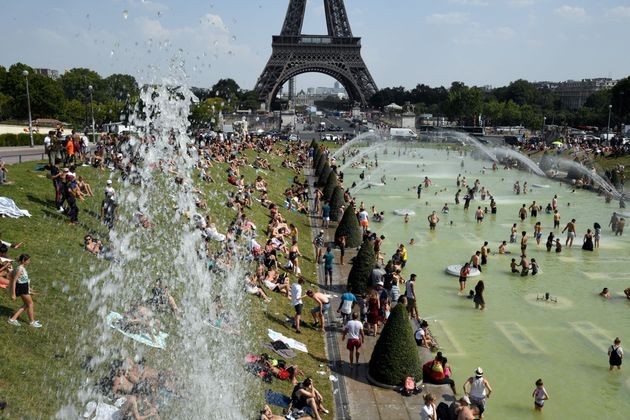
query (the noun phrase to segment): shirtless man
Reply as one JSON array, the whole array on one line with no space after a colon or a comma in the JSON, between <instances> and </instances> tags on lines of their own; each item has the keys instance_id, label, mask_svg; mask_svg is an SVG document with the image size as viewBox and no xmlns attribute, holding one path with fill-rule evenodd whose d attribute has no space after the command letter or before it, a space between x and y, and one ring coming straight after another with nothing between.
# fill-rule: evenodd
<instances>
[{"instance_id":1,"label":"shirtless man","mask_svg":"<svg viewBox=\"0 0 630 420\"><path fill-rule=\"evenodd\" d=\"M476 253L471 257L470 264L473 268L477 268L481 273L481 266L480 262L481 258L480 257L481 253L480 251L476 251Z\"/></svg>"},{"instance_id":2,"label":"shirtless man","mask_svg":"<svg viewBox=\"0 0 630 420\"><path fill-rule=\"evenodd\" d=\"M515 222L511 228L510 241L510 243L515 243L516 241L517 225Z\"/></svg>"},{"instance_id":3,"label":"shirtless man","mask_svg":"<svg viewBox=\"0 0 630 420\"><path fill-rule=\"evenodd\" d=\"M320 324L321 326L321 331L324 332L324 317L328 312L330 306L330 302L328 297L324 294L320 292L313 292L312 290L308 290L306 294L315 301L317 305L311 310L311 314L313 318L315 325Z\"/></svg>"},{"instance_id":4,"label":"shirtless man","mask_svg":"<svg viewBox=\"0 0 630 420\"><path fill-rule=\"evenodd\" d=\"M488 242L486 241L485 241L480 251L481 251L481 265L486 265L487 263L487 259L489 252L488 246Z\"/></svg>"},{"instance_id":5,"label":"shirtless man","mask_svg":"<svg viewBox=\"0 0 630 420\"><path fill-rule=\"evenodd\" d=\"M522 231L521 246L521 250L524 254L527 247L527 243L528 239L526 231Z\"/></svg>"},{"instance_id":6,"label":"shirtless man","mask_svg":"<svg viewBox=\"0 0 630 420\"><path fill-rule=\"evenodd\" d=\"M560 227L560 223L561 217L559 211L556 209L554 209L553 219L554 223L554 229L555 229Z\"/></svg>"},{"instance_id":7,"label":"shirtless man","mask_svg":"<svg viewBox=\"0 0 630 420\"><path fill-rule=\"evenodd\" d=\"M527 216L527 211L526 204L523 204L521 208L520 210L519 208L519 218L522 220L520 221L524 221Z\"/></svg>"},{"instance_id":8,"label":"shirtless man","mask_svg":"<svg viewBox=\"0 0 630 420\"><path fill-rule=\"evenodd\" d=\"M428 216L429 226L430 226L430 230L435 230L437 223L439 223L440 220L436 212L437 211L433 211L431 215Z\"/></svg>"},{"instance_id":9,"label":"shirtless man","mask_svg":"<svg viewBox=\"0 0 630 420\"><path fill-rule=\"evenodd\" d=\"M530 216L533 217L537 217L538 213L539 210L540 212L540 206L535 202L537 201L533 201L531 205L529 206L530 212Z\"/></svg>"},{"instance_id":10,"label":"shirtless man","mask_svg":"<svg viewBox=\"0 0 630 420\"><path fill-rule=\"evenodd\" d=\"M476 211L475 215L477 223L482 223L484 218L485 213L484 212L481 208L480 205Z\"/></svg>"},{"instance_id":11,"label":"shirtless man","mask_svg":"<svg viewBox=\"0 0 630 420\"><path fill-rule=\"evenodd\" d=\"M576 229L575 224L576 220L572 219L565 227L562 231L563 234L566 230L567 232L567 238L565 244L565 246L572 247L573 241L576 236Z\"/></svg>"}]
</instances>

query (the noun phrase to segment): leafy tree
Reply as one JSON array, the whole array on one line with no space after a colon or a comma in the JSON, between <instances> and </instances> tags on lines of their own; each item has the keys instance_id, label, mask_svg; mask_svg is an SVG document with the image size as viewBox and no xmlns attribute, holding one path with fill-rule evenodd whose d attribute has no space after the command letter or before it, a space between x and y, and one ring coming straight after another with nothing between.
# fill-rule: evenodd
<instances>
[{"instance_id":1,"label":"leafy tree","mask_svg":"<svg viewBox=\"0 0 630 420\"><path fill-rule=\"evenodd\" d=\"M460 82L453 82L453 83L449 92L446 106L447 114L449 118L458 120L461 124L465 120L472 121L473 116L480 113L482 110L482 105L483 95L480 89L475 87L471 88Z\"/></svg>"},{"instance_id":2,"label":"leafy tree","mask_svg":"<svg viewBox=\"0 0 630 420\"><path fill-rule=\"evenodd\" d=\"M76 125L82 123L86 123L87 119L86 117L88 110L85 105L81 103L78 99L73 99L65 101L62 111L61 119L66 122Z\"/></svg>"},{"instance_id":3,"label":"leafy tree","mask_svg":"<svg viewBox=\"0 0 630 420\"><path fill-rule=\"evenodd\" d=\"M28 78L29 84L30 102L33 119L41 117L57 117L61 110L64 99L63 93L59 85L53 80L47 77L35 73L32 68L21 63L16 63L10 67L5 76L4 89L4 94L13 97L11 115L16 118L25 119L28 115L28 106L26 90L26 79L22 73L26 70L29 74Z\"/></svg>"},{"instance_id":4,"label":"leafy tree","mask_svg":"<svg viewBox=\"0 0 630 420\"><path fill-rule=\"evenodd\" d=\"M243 109L258 110L260 107L260 103L257 92L253 90L243 91L239 92L238 97L238 109Z\"/></svg>"},{"instance_id":5,"label":"leafy tree","mask_svg":"<svg viewBox=\"0 0 630 420\"><path fill-rule=\"evenodd\" d=\"M340 186L336 186L334 189L330 200L331 216L330 216L332 221L338 222L340 218L339 215L339 209L345 205L344 192Z\"/></svg>"},{"instance_id":6,"label":"leafy tree","mask_svg":"<svg viewBox=\"0 0 630 420\"><path fill-rule=\"evenodd\" d=\"M352 287L353 293L364 294L369 293L370 287L369 281L376 262L375 254L373 245L369 240L365 239L362 244L356 256L353 261L351 269L348 278L348 286Z\"/></svg>"},{"instance_id":7,"label":"leafy tree","mask_svg":"<svg viewBox=\"0 0 630 420\"><path fill-rule=\"evenodd\" d=\"M3 94L4 93L0 92L0 120L7 118L10 116L12 107L13 105L13 99L11 96Z\"/></svg>"},{"instance_id":8,"label":"leafy tree","mask_svg":"<svg viewBox=\"0 0 630 420\"><path fill-rule=\"evenodd\" d=\"M336 243L341 236L346 236L346 246L349 248L354 248L359 246L362 241L362 230L359 223L353 206L349 205L345 210L344 214L335 232L335 241Z\"/></svg>"},{"instance_id":9,"label":"leafy tree","mask_svg":"<svg viewBox=\"0 0 630 420\"><path fill-rule=\"evenodd\" d=\"M501 111L500 122L503 125L516 125L520 124L521 117L520 110L519 106L511 100L506 102L503 107Z\"/></svg>"},{"instance_id":10,"label":"leafy tree","mask_svg":"<svg viewBox=\"0 0 630 420\"><path fill-rule=\"evenodd\" d=\"M316 168L315 174L318 178L320 176L326 165L328 165L327 159L325 157L321 157L319 161Z\"/></svg>"},{"instance_id":11,"label":"leafy tree","mask_svg":"<svg viewBox=\"0 0 630 420\"><path fill-rule=\"evenodd\" d=\"M412 377L417 381L422 378L422 367L417 346L414 339L414 334L406 309L403 305L398 304L392 309L389 317L374 348L369 364L368 370L370 377L381 383L395 386L402 385L407 377Z\"/></svg>"},{"instance_id":12,"label":"leafy tree","mask_svg":"<svg viewBox=\"0 0 630 420\"><path fill-rule=\"evenodd\" d=\"M219 97L223 98L228 99L236 98L240 89L239 85L231 78L225 79L220 79L216 84L212 86L211 90L211 94L215 97Z\"/></svg>"},{"instance_id":13,"label":"leafy tree","mask_svg":"<svg viewBox=\"0 0 630 420\"><path fill-rule=\"evenodd\" d=\"M130 101L134 101L139 95L139 89L136 81L133 76L124 74L113 74L103 80L102 84L103 86L103 93L106 99L112 100L114 99L125 103L128 97Z\"/></svg>"},{"instance_id":14,"label":"leafy tree","mask_svg":"<svg viewBox=\"0 0 630 420\"><path fill-rule=\"evenodd\" d=\"M193 126L198 127L208 127L212 125L218 124L219 118L219 113L225 109L225 101L221 98L211 98L191 106L191 113L189 118Z\"/></svg>"},{"instance_id":15,"label":"leafy tree","mask_svg":"<svg viewBox=\"0 0 630 420\"><path fill-rule=\"evenodd\" d=\"M105 100L107 96L105 89L103 89L103 81L100 75L94 71L84 68L73 68L62 75L59 80L61 84L65 97L70 100L77 99L82 103L86 103L90 101L89 85L93 87L93 91L92 96L94 101L101 102Z\"/></svg>"},{"instance_id":16,"label":"leafy tree","mask_svg":"<svg viewBox=\"0 0 630 420\"><path fill-rule=\"evenodd\" d=\"M338 180L337 176L334 171L331 170L327 179L326 184L323 191L323 199L326 200L331 200L334 189L338 186Z\"/></svg>"},{"instance_id":17,"label":"leafy tree","mask_svg":"<svg viewBox=\"0 0 630 420\"><path fill-rule=\"evenodd\" d=\"M630 76L620 80L611 90L611 99L612 111L616 117L615 121L630 124Z\"/></svg>"}]
</instances>

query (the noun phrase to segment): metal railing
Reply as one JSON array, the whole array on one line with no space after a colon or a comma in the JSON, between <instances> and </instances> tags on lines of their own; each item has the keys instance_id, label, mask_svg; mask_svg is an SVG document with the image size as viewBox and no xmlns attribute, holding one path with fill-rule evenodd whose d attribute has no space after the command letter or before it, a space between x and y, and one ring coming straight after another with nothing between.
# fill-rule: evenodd
<instances>
[{"instance_id":1,"label":"metal railing","mask_svg":"<svg viewBox=\"0 0 630 420\"><path fill-rule=\"evenodd\" d=\"M39 156L41 159L26 159L26 161L47 160L47 154L43 152L39 153L24 153L8 155L4 155L0 154L0 158L7 164L18 163L23 163L23 157L28 157ZM10 162L15 158L17 158L17 162Z\"/></svg>"}]
</instances>

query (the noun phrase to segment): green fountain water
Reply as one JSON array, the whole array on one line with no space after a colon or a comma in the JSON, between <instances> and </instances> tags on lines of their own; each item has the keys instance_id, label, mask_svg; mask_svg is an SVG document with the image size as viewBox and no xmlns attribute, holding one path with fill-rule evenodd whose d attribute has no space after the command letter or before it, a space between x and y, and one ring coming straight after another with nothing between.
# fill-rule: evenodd
<instances>
[{"instance_id":1,"label":"green fountain water","mask_svg":"<svg viewBox=\"0 0 630 420\"><path fill-rule=\"evenodd\" d=\"M613 211L618 210L616 203L607 204L594 193L580 190L574 192L568 185L515 170L482 171L491 164L432 149L415 149L399 156L398 149L391 148L386 155L379 151L379 167L364 171L376 183L386 173L387 185L354 192L356 200L387 214L384 223L371 223L371 228L387 237L383 248L387 259L401 242L408 247L409 260L403 276L416 272L420 276L417 284L420 315L429 320L431 329L452 366L458 391L477 366L482 366L494 390L487 406L487 418L504 419L535 417L531 395L536 379L542 378L551 397L542 414L546 418L626 418L630 410L630 375L625 365L620 372L608 372L607 348L618 335L626 345L630 342L630 303L621 292L630 285L628 262L630 255L630 237L615 237L607 226ZM479 278L485 282L486 311L475 310L473 302L458 294L458 278L445 274L447 265L465 263L486 240L495 254L502 240L507 240L511 255L491 255L481 277L468 278L467 290L473 289ZM487 215L483 223L477 224L474 217L477 206L490 207L489 199L472 201L468 211L454 204L457 173L466 176L470 186L476 178L493 194L498 206L498 215ZM537 259L542 271L539 275L523 277L510 271L511 258L519 260L520 244L509 244L510 228L517 221L518 231L526 230L530 238L526 256ZM537 218L518 219L518 208L535 200L544 207L551 202L554 194L558 194L562 228L554 231L552 215L541 212ZM560 254L546 252L545 242L550 230L565 244L566 235L559 232L572 217L576 219L577 237L572 248L564 247ZM592 253L581 249L583 235L595 221L603 225L601 247ZM524 195L514 195L512 188L516 180L533 184L549 185L549 188L533 188ZM435 232L429 232L427 217L435 209L441 220ZM417 199L415 188L427 175L434 184L423 191L421 199ZM407 224L392 212L396 209L409 209L416 213ZM532 235L536 220L543 223L543 239L538 247ZM346 170L344 183L350 186L364 168ZM611 300L605 300L597 295L606 286L614 294ZM547 292L558 302L536 300ZM444 203L449 203L450 214L440 214ZM413 237L415 245L407 246Z\"/></svg>"}]
</instances>

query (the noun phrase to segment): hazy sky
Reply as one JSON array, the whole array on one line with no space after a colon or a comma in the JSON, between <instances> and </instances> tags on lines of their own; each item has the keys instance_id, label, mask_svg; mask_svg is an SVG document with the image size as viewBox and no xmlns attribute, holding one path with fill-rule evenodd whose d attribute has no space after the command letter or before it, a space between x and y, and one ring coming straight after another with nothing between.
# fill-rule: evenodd
<instances>
[{"instance_id":1,"label":"hazy sky","mask_svg":"<svg viewBox=\"0 0 630 420\"><path fill-rule=\"evenodd\" d=\"M630 1L623 0L345 0L354 35L363 37L363 56L378 86L448 85L455 80L470 84L499 86L519 78L554 81L595 77L624 77L630 75L630 56L627 43L630 38ZM271 52L271 36L280 32L288 0L53 0L3 0L0 30L0 64L8 66L18 61L34 66L62 70L74 67L90 67L104 76L118 72L133 74L140 81L150 81L169 73L169 61L183 59L192 85L208 88L221 77L232 77L244 88L252 89ZM325 20L322 0L309 0L303 33L325 34ZM332 86L333 81L319 74L298 77L298 88L316 85Z\"/></svg>"}]
</instances>

